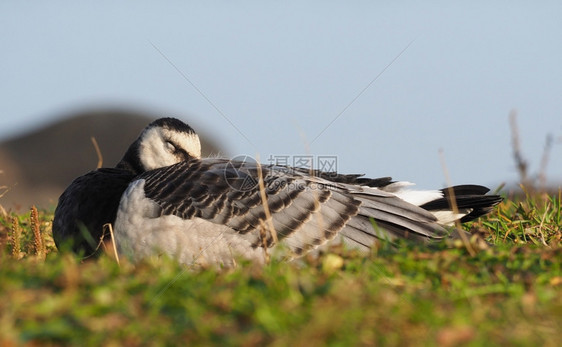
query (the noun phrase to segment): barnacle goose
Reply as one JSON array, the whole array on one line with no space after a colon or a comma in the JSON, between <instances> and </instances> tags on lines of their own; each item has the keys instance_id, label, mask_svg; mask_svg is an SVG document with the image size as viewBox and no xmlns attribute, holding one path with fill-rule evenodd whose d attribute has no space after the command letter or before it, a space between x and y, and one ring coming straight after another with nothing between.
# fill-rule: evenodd
<instances>
[{"instance_id":1,"label":"barnacle goose","mask_svg":"<svg viewBox=\"0 0 562 347\"><path fill-rule=\"evenodd\" d=\"M149 124L127 151L115 168L102 168L75 179L60 197L53 221L53 235L58 248L68 242L74 251L87 255L94 253L102 234L103 224L112 223L118 252L136 260L155 254L166 254L186 264L232 266L237 256L261 262L278 248L284 258L295 258L316 249L343 242L346 246L367 253L379 239L407 238L420 241L439 240L460 232L451 227L455 221L465 222L486 214L502 199L496 195L484 195L490 190L482 186L466 185L432 191L417 191L409 189L409 183L392 181L389 177L371 179L356 175L348 175L277 165L259 165L254 162L202 157L198 136L191 127L174 118L161 118ZM450 194L454 194L458 210L454 214L449 206Z\"/></svg>"}]
</instances>

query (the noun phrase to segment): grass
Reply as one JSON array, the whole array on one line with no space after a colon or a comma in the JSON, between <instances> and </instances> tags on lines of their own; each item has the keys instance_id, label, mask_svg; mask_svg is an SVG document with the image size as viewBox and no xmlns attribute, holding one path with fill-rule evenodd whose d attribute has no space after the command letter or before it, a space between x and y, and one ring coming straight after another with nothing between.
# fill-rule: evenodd
<instances>
[{"instance_id":1,"label":"grass","mask_svg":"<svg viewBox=\"0 0 562 347\"><path fill-rule=\"evenodd\" d=\"M547 345L557 345L562 339L562 217L561 196L560 192L550 195L530 194L522 198L508 199L486 218L464 226L495 245L488 248L476 247L473 256L463 244L440 244L430 247L404 243L397 248L383 245L367 258L339 248L316 259L308 258L292 263L273 263L262 268L245 262L229 271L206 270L190 271L168 259L152 259L133 265L122 259L120 266L108 256L82 262L72 255L58 253L53 243L50 230L51 213L40 210L36 218L29 213L0 216L0 345L38 344L61 345L167 345L180 343L186 345L380 345ZM12 238L14 221L18 224L20 250L14 250ZM35 226L39 227L42 245L37 242Z\"/></svg>"}]
</instances>

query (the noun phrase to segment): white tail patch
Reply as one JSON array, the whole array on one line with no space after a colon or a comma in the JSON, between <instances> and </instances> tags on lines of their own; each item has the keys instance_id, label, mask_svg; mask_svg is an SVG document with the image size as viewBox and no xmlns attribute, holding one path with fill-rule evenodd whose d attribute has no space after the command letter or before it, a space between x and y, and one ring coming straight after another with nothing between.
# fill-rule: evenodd
<instances>
[{"instance_id":1,"label":"white tail patch","mask_svg":"<svg viewBox=\"0 0 562 347\"><path fill-rule=\"evenodd\" d=\"M456 213L452 212L454 211L448 210L430 211L438 220L439 224L452 226L455 222L459 220L463 217L468 214L473 210L471 209L465 209L458 211L458 213Z\"/></svg>"},{"instance_id":2,"label":"white tail patch","mask_svg":"<svg viewBox=\"0 0 562 347\"><path fill-rule=\"evenodd\" d=\"M404 181L392 183L380 189L395 195L401 199L416 206L420 206L431 201L438 199L443 198L443 193L439 190L414 190L407 188L416 185L410 182Z\"/></svg>"}]
</instances>

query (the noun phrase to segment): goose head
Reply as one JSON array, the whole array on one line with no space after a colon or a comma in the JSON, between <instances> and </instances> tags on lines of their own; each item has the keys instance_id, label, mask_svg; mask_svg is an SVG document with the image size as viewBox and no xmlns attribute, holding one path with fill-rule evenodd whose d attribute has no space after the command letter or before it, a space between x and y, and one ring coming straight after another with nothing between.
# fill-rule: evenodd
<instances>
[{"instance_id":1,"label":"goose head","mask_svg":"<svg viewBox=\"0 0 562 347\"><path fill-rule=\"evenodd\" d=\"M155 169L172 165L189 159L201 157L201 144L198 136L190 126L175 118L161 118L147 125L138 138L129 148L122 159L117 165L117 167L130 171L136 174Z\"/></svg>"}]
</instances>

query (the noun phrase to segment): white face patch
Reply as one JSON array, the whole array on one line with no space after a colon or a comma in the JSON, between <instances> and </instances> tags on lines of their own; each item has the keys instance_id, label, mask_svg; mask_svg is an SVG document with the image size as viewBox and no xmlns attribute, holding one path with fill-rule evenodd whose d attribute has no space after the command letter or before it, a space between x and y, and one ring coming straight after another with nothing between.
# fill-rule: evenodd
<instances>
[{"instance_id":1,"label":"white face patch","mask_svg":"<svg viewBox=\"0 0 562 347\"><path fill-rule=\"evenodd\" d=\"M139 149L140 160L145 170L150 170L175 164L185 159L175 151L182 150L188 153L188 155L194 158L201 158L201 147L198 134L188 134L158 127L154 127L147 130L142 134Z\"/></svg>"},{"instance_id":2,"label":"white face patch","mask_svg":"<svg viewBox=\"0 0 562 347\"><path fill-rule=\"evenodd\" d=\"M169 130L165 129L159 129L162 130L163 136L173 143L177 144L180 148L184 150L192 157L197 158L201 158L201 146L200 141L198 135L194 133L190 134L182 133Z\"/></svg>"}]
</instances>

